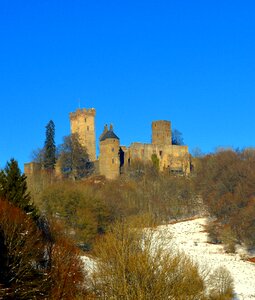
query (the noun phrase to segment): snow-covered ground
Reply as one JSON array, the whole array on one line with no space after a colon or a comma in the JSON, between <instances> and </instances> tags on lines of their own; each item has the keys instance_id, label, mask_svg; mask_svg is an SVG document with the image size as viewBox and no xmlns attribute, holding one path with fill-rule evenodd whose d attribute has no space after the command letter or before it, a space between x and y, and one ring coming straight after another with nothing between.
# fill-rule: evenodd
<instances>
[{"instance_id":1,"label":"snow-covered ground","mask_svg":"<svg viewBox=\"0 0 255 300\"><path fill-rule=\"evenodd\" d=\"M159 226L155 229L154 234L156 244L161 244L166 250L175 250L182 251L187 255L195 262L197 262L200 268L212 271L221 266L226 267L230 272L234 280L236 299L244 300L255 299L255 264L242 260L242 255L236 254L229 254L225 253L221 245L208 244L207 239L207 234L204 226L207 222L207 218L198 218L193 220L180 222L173 224ZM84 256L83 259L89 275L96 266L96 263L90 258Z\"/></svg>"},{"instance_id":2,"label":"snow-covered ground","mask_svg":"<svg viewBox=\"0 0 255 300\"><path fill-rule=\"evenodd\" d=\"M206 218L199 218L194 220L179 222L179 223L160 226L156 229L156 234L163 242L165 249L172 249L174 248L182 251L196 262L201 268L205 267L211 271L220 266L226 267L230 272L234 280L236 299L242 299L246 300L251 299L255 299L255 264L247 261L243 261L241 256L238 254L228 254L224 253L223 247L220 245L209 244L207 241L207 234L204 227L206 223Z\"/></svg>"}]
</instances>

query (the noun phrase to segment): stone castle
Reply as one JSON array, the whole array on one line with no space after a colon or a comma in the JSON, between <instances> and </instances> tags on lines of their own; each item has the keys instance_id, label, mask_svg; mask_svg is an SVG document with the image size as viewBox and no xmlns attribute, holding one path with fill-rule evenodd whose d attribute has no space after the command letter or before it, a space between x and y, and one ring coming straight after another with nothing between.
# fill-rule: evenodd
<instances>
[{"instance_id":1,"label":"stone castle","mask_svg":"<svg viewBox=\"0 0 255 300\"><path fill-rule=\"evenodd\" d=\"M138 160L145 162L151 162L153 157L158 160L160 172L165 170L174 173L186 174L190 173L190 157L187 146L173 145L172 140L171 121L152 121L152 140L151 144L147 144L134 142L128 147L121 145L119 137L114 133L112 124L108 127L106 124L99 140L100 146L99 144L100 153L98 159L96 157L95 118L96 112L94 108L88 109L82 108L70 113L70 117L71 133L77 133L82 146L86 147L90 160L95 163L98 167L97 173L104 176L109 179L116 179L122 173L126 166L132 165L132 163ZM35 167L32 162L28 164L25 164L25 174L31 174Z\"/></svg>"},{"instance_id":2,"label":"stone castle","mask_svg":"<svg viewBox=\"0 0 255 300\"><path fill-rule=\"evenodd\" d=\"M116 179L120 174L122 169L131 164L133 161L138 160L145 162L152 161L152 155L157 157L159 161L159 167L161 171L169 169L169 172L186 174L190 172L190 162L188 148L187 146L172 145L172 138L171 123L168 121L154 121L152 124L152 144L147 144L134 142L128 147L121 145L119 137L114 133L112 125L108 126L106 124L99 140L100 145L99 146L100 152L98 160L99 166L99 174L104 176L109 179ZM70 113L71 133L78 133L82 145L86 147L91 161L96 161L96 150L95 127L95 109L78 109L76 112Z\"/></svg>"}]
</instances>

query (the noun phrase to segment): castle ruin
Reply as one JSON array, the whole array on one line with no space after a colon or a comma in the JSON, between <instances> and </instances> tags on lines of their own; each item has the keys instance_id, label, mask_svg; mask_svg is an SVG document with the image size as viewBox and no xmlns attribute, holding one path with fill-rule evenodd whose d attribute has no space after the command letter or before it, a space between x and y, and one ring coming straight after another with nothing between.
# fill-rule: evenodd
<instances>
[{"instance_id":1,"label":"castle ruin","mask_svg":"<svg viewBox=\"0 0 255 300\"><path fill-rule=\"evenodd\" d=\"M175 174L190 174L190 156L188 150L188 146L176 145L172 145L172 137L171 122L163 120L155 121L152 122L152 142L149 144L134 142L128 147L121 145L119 137L114 133L112 124L108 127L106 124L99 140L99 145L100 153L97 161L96 156L96 147L95 118L96 112L94 108L88 109L82 108L84 109L78 109L74 112L70 113L71 134L77 133L81 145L86 148L90 161L97 163L99 167L97 172L109 179L115 179L119 177L125 167L130 165L137 160L144 162L144 163L152 161L152 157L156 158L159 164L159 170L162 171L166 170ZM28 164L25 164L25 173L30 174L34 167L32 162Z\"/></svg>"},{"instance_id":2,"label":"castle ruin","mask_svg":"<svg viewBox=\"0 0 255 300\"><path fill-rule=\"evenodd\" d=\"M134 142L128 147L121 145L119 137L114 133L112 124L109 127L105 125L103 132L100 136L99 143L100 154L99 155L99 174L104 176L109 179L114 179L118 177L124 167L130 165L133 161L138 160L145 162L151 161L153 155L158 158L160 171L169 170L169 172L175 173L188 174L190 171L190 158L188 150L188 146L172 145L172 138L171 121L158 120L160 121L152 121L152 144L147 144ZM79 109L75 112L70 114L71 130L72 133L78 133L82 145L86 147L91 160L91 161L95 161L96 154L95 151L95 110L93 109Z\"/></svg>"}]
</instances>

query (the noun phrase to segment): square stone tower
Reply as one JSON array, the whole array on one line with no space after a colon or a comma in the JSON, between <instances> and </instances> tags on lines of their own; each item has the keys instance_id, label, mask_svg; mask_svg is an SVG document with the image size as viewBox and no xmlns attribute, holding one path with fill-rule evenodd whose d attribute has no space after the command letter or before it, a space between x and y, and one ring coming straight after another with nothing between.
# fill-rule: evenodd
<instances>
[{"instance_id":1,"label":"square stone tower","mask_svg":"<svg viewBox=\"0 0 255 300\"><path fill-rule=\"evenodd\" d=\"M87 149L88 154L91 161L95 161L96 159L96 148L95 127L95 116L96 112L94 108L87 109L83 108L84 109L78 109L74 112L70 113L70 118L71 132L72 134L77 133L79 137L80 143L81 145Z\"/></svg>"},{"instance_id":2,"label":"square stone tower","mask_svg":"<svg viewBox=\"0 0 255 300\"><path fill-rule=\"evenodd\" d=\"M156 121L152 122L152 144L155 145L172 145L172 140L171 123L170 121L160 120L158 121Z\"/></svg>"}]
</instances>

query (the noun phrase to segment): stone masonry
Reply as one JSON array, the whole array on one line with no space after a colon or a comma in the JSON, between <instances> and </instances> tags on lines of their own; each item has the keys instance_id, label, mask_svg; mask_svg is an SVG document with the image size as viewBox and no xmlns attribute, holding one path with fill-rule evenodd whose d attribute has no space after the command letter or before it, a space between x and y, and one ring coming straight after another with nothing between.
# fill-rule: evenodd
<instances>
[{"instance_id":1,"label":"stone masonry","mask_svg":"<svg viewBox=\"0 0 255 300\"><path fill-rule=\"evenodd\" d=\"M95 161L96 159L96 148L95 127L95 116L96 112L94 108L88 109L83 108L85 109L79 109L74 112L70 113L70 117L71 133L77 133L79 137L80 143L82 146L86 147L89 157L91 161Z\"/></svg>"}]
</instances>

